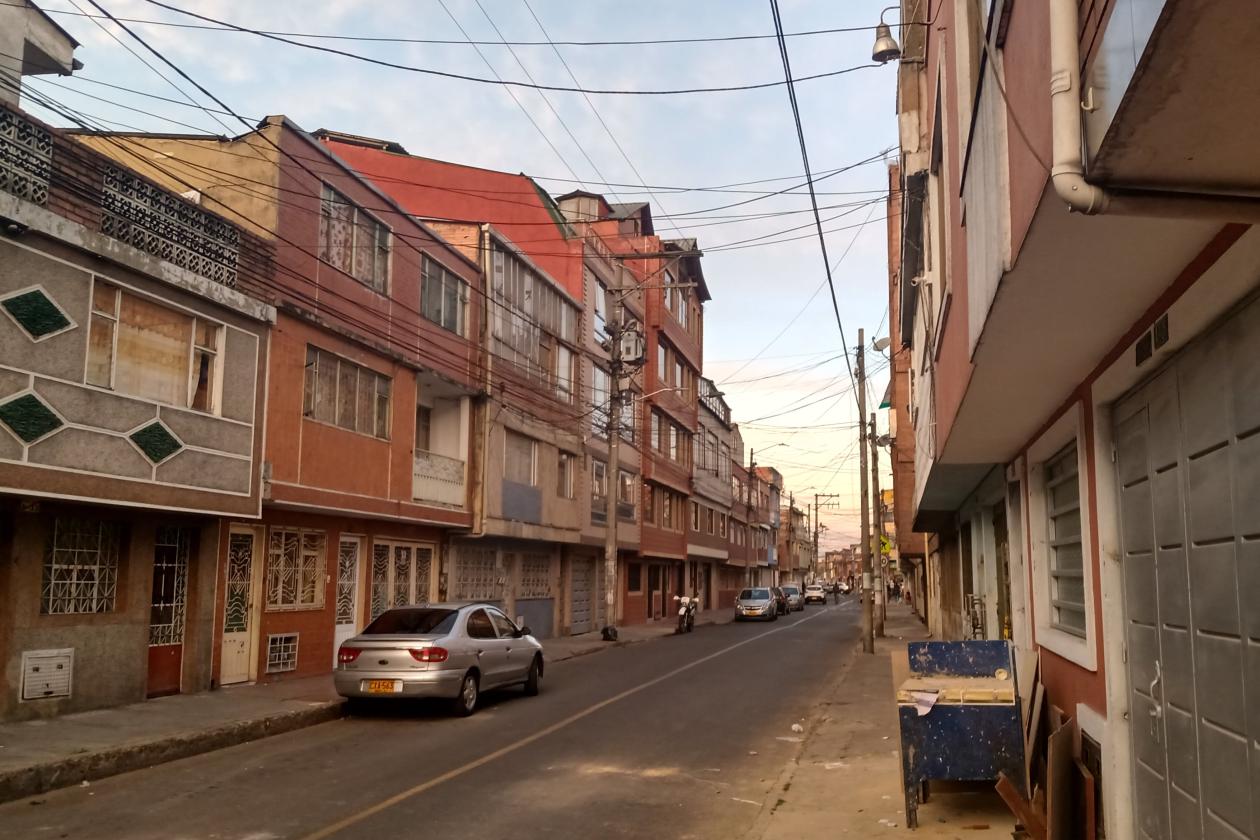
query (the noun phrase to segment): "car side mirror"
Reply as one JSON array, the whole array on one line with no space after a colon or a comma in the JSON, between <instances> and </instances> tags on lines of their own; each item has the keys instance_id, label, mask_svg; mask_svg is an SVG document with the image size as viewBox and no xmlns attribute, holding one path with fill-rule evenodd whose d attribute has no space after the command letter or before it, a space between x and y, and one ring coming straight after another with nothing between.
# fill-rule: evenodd
<instances>
[{"instance_id":1,"label":"car side mirror","mask_svg":"<svg viewBox=\"0 0 1260 840\"><path fill-rule=\"evenodd\" d=\"M523 626L518 629L517 636L519 638L524 636L528 636L532 635L531 629L527 626Z\"/></svg>"}]
</instances>

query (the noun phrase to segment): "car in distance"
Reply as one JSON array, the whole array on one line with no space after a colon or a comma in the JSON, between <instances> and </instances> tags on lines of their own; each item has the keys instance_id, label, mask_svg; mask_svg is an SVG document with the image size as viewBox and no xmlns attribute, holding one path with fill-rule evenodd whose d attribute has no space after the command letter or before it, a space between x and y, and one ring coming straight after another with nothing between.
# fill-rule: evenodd
<instances>
[{"instance_id":1,"label":"car in distance","mask_svg":"<svg viewBox=\"0 0 1260 840\"><path fill-rule=\"evenodd\" d=\"M803 596L799 587L793 584L788 584L781 587L786 597L789 611L803 611L805 604Z\"/></svg>"},{"instance_id":2,"label":"car in distance","mask_svg":"<svg viewBox=\"0 0 1260 840\"><path fill-rule=\"evenodd\" d=\"M735 602L735 620L758 619L768 621L776 621L779 614L777 599L769 587L765 587L744 588L739 594Z\"/></svg>"},{"instance_id":3,"label":"car in distance","mask_svg":"<svg viewBox=\"0 0 1260 840\"><path fill-rule=\"evenodd\" d=\"M778 615L787 615L789 612L788 599L782 588L777 586L772 586L770 589L777 602Z\"/></svg>"},{"instance_id":4,"label":"car in distance","mask_svg":"<svg viewBox=\"0 0 1260 840\"><path fill-rule=\"evenodd\" d=\"M813 603L826 604L826 591L821 584L814 583L806 586L804 592L803 600L805 604Z\"/></svg>"},{"instance_id":5,"label":"car in distance","mask_svg":"<svg viewBox=\"0 0 1260 840\"><path fill-rule=\"evenodd\" d=\"M360 705L370 700L409 698L440 698L450 701L452 712L462 717L474 713L481 691L518 685L529 695L538 694L544 670L543 648L527 627L519 627L495 606L483 603L440 603L399 607L385 611L357 635L343 643L338 651L334 682L337 693Z\"/></svg>"}]
</instances>

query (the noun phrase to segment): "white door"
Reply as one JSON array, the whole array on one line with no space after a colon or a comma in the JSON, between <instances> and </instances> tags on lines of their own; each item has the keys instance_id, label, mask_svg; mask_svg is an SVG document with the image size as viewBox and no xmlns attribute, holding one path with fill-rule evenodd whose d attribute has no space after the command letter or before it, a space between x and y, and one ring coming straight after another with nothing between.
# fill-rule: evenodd
<instances>
[{"instance_id":1,"label":"white door","mask_svg":"<svg viewBox=\"0 0 1260 840\"><path fill-rule=\"evenodd\" d=\"M258 570L254 561L257 551L258 535L251 529L232 529L229 535L224 607L224 618L221 651L220 684L225 685L247 681L253 678L257 656L258 608Z\"/></svg>"},{"instance_id":2,"label":"white door","mask_svg":"<svg viewBox=\"0 0 1260 840\"><path fill-rule=\"evenodd\" d=\"M359 582L360 559L362 540L357 537L344 537L339 541L337 575L336 600L336 613L334 635L334 668L336 664L337 651L343 642L355 635L358 630L358 616L360 615Z\"/></svg>"}]
</instances>

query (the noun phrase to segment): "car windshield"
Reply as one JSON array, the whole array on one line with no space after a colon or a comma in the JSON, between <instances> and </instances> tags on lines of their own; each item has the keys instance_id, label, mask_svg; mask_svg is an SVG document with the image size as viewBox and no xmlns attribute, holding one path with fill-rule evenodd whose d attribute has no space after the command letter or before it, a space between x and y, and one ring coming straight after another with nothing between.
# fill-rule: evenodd
<instances>
[{"instance_id":1,"label":"car windshield","mask_svg":"<svg viewBox=\"0 0 1260 840\"><path fill-rule=\"evenodd\" d=\"M426 608L400 608L387 611L370 623L366 629L361 632L366 635L381 635L414 634L436 635L449 633L453 629L457 611L450 609Z\"/></svg>"},{"instance_id":2,"label":"car windshield","mask_svg":"<svg viewBox=\"0 0 1260 840\"><path fill-rule=\"evenodd\" d=\"M799 594L799 590L794 586L784 586L782 588L785 593L789 595L795 595Z\"/></svg>"},{"instance_id":3,"label":"car windshield","mask_svg":"<svg viewBox=\"0 0 1260 840\"><path fill-rule=\"evenodd\" d=\"M761 588L755 589L746 589L742 590L739 596L739 600L763 600L771 598L769 590Z\"/></svg>"}]
</instances>

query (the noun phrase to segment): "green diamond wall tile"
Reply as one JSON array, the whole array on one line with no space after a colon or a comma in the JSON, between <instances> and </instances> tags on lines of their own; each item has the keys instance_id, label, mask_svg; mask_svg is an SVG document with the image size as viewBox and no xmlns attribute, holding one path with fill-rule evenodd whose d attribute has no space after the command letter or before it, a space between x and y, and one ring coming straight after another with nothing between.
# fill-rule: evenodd
<instances>
[{"instance_id":1,"label":"green diamond wall tile","mask_svg":"<svg viewBox=\"0 0 1260 840\"><path fill-rule=\"evenodd\" d=\"M61 427L63 423L39 398L32 394L27 394L0 405L0 420L25 442L30 443Z\"/></svg>"},{"instance_id":2,"label":"green diamond wall tile","mask_svg":"<svg viewBox=\"0 0 1260 840\"><path fill-rule=\"evenodd\" d=\"M35 339L62 330L71 325L70 321L43 291L36 289L0 301L0 305Z\"/></svg>"},{"instance_id":3,"label":"green diamond wall tile","mask_svg":"<svg viewBox=\"0 0 1260 840\"><path fill-rule=\"evenodd\" d=\"M183 448L183 444L177 439L161 424L156 421L130 434L130 438L150 460L156 464Z\"/></svg>"}]
</instances>

